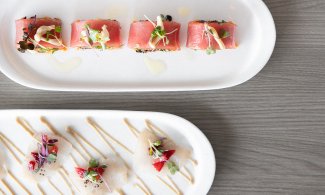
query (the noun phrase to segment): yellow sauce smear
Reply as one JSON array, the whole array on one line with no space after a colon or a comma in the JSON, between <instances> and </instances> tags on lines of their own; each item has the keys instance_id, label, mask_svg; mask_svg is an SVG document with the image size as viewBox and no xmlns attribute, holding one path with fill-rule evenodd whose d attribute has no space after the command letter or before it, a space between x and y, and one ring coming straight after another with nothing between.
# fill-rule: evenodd
<instances>
[{"instance_id":1,"label":"yellow sauce smear","mask_svg":"<svg viewBox=\"0 0 325 195\"><path fill-rule=\"evenodd\" d=\"M75 69L80 65L82 61L80 57L74 57L69 59L63 60L59 60L53 56L49 56L48 59L50 64L54 66L58 71L65 72L70 72Z\"/></svg>"},{"instance_id":2,"label":"yellow sauce smear","mask_svg":"<svg viewBox=\"0 0 325 195\"><path fill-rule=\"evenodd\" d=\"M154 75L159 75L164 72L167 68L167 67L166 63L162 60L149 58L150 57L145 57L144 59L144 63L145 63L149 71Z\"/></svg>"}]
</instances>

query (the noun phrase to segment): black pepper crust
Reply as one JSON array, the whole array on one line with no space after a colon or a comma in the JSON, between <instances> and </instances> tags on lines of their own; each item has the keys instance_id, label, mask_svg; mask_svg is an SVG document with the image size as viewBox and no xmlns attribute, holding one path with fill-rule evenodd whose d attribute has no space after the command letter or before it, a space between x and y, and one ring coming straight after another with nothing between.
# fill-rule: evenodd
<instances>
[{"instance_id":1,"label":"black pepper crust","mask_svg":"<svg viewBox=\"0 0 325 195\"><path fill-rule=\"evenodd\" d=\"M135 52L140 53L146 53L159 51L166 52L170 52L174 50L160 49L149 50L141 49L135 49Z\"/></svg>"},{"instance_id":2,"label":"black pepper crust","mask_svg":"<svg viewBox=\"0 0 325 195\"><path fill-rule=\"evenodd\" d=\"M196 22L203 23L216 23L220 24L227 23L227 21L223 20L222 21L214 20L196 20Z\"/></svg>"}]
</instances>

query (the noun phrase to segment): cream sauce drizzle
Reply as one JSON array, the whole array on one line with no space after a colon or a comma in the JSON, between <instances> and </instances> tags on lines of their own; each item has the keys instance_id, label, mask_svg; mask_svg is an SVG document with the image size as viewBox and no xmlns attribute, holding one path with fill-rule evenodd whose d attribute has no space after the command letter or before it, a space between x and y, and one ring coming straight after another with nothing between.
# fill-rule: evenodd
<instances>
[{"instance_id":1,"label":"cream sauce drizzle","mask_svg":"<svg viewBox=\"0 0 325 195\"><path fill-rule=\"evenodd\" d=\"M98 124L88 116L87 121L96 131L104 133L117 144L119 145L133 154L131 150L114 138L98 125ZM98 153L102 157L104 158L104 155L95 147L77 132L72 129L67 128L70 133L74 136L79 144L82 145L80 142L81 141L86 144ZM30 124L27 121L20 117L17 117L16 121L30 136L34 136L34 131ZM159 180L167 186L170 189L177 194L181 194L181 193L176 184L168 177L167 178L171 184L169 184L161 178L159 176ZM169 136L163 131L148 120L145 121L148 128L154 132L158 133L167 137ZM135 183L135 187L137 187L146 194L151 194L148 188L140 178L136 174L136 177L139 181L141 185ZM124 122L128 127L133 134L137 137L140 132L130 122L125 117ZM55 134L58 134L62 136L54 127L53 125L49 123L45 117L40 117L41 121ZM60 174L64 179L65 183L70 187L67 181L68 175L65 169L62 166L60 169ZM186 168L185 170L186 174L182 172L183 173L179 173L188 180L192 182L192 178L189 172ZM113 151L115 155L119 156L119 155L112 146L110 147ZM68 182L73 185L78 192L79 190L72 182ZM104 140L104 134L99 134ZM5 139L0 133L2 140ZM75 159L74 161L75 165L76 163ZM122 159L125 163L127 162ZM128 168L130 167L126 164Z\"/></svg>"},{"instance_id":2,"label":"cream sauce drizzle","mask_svg":"<svg viewBox=\"0 0 325 195\"><path fill-rule=\"evenodd\" d=\"M24 155L22 151L10 140L4 135L1 132L0 135L1 140L4 145L15 159L20 166L24 166L22 165L22 161L20 159L11 148L12 146L23 158L24 156ZM44 192L42 188L37 184L36 186L38 190L41 194L44 194ZM21 186L24 190L26 189L25 186ZM7 189L11 192L13 191L9 188ZM15 181L19 184L20 185L19 181ZM15 193L10 193L13 194ZM53 185L52 187L54 187ZM60 191L59 193L61 193ZM50 184L51 186L51 183Z\"/></svg>"},{"instance_id":3,"label":"cream sauce drizzle","mask_svg":"<svg viewBox=\"0 0 325 195\"><path fill-rule=\"evenodd\" d=\"M81 157L84 162L86 162L87 161L85 157L81 154L81 152L76 149L74 145L72 145L68 139L61 134L47 119L46 117L42 116L41 115L40 120L46 127L47 127L49 131L55 135L59 136L65 140L67 142L71 144L73 150ZM72 156L71 153L70 156Z\"/></svg>"},{"instance_id":4,"label":"cream sauce drizzle","mask_svg":"<svg viewBox=\"0 0 325 195\"><path fill-rule=\"evenodd\" d=\"M23 129L24 130L34 139L37 139L34 136L35 135L35 131L34 130L28 121L20 117L17 117L16 120L17 124L19 124ZM73 195L72 190L70 186L67 181L70 181L63 177L65 176L60 172L59 172L61 177L63 178L63 180L70 190L71 191L71 195L72 193ZM63 167L61 166L59 171L62 170L63 173L65 171ZM72 182L71 183L74 187L74 184ZM49 182L51 186L51 182L49 180ZM13 146L17 147L15 146L12 142ZM52 187L56 189L54 186ZM77 187L76 190L78 191ZM39 140L35 140L37 141ZM18 149L17 151L19 151Z\"/></svg>"},{"instance_id":5,"label":"cream sauce drizzle","mask_svg":"<svg viewBox=\"0 0 325 195\"><path fill-rule=\"evenodd\" d=\"M31 195L31 192L17 179L8 169L8 174L22 189L27 193L25 194Z\"/></svg>"},{"instance_id":6,"label":"cream sauce drizzle","mask_svg":"<svg viewBox=\"0 0 325 195\"><path fill-rule=\"evenodd\" d=\"M114 149L109 141L106 140L104 135L106 135L108 137L121 147L128 151L131 155L132 154L134 153L127 147L117 140L112 136L108 133L94 121L91 117L87 117L86 121L97 133L101 138L107 145L112 151L112 152L122 160L127 168L130 169L130 167L124 159L120 157L120 154ZM135 173L136 178L140 184L135 184L135 187L137 187L141 190L146 192L143 192L147 195L151 195L152 194L147 186L140 177L136 174Z\"/></svg>"},{"instance_id":7,"label":"cream sauce drizzle","mask_svg":"<svg viewBox=\"0 0 325 195\"><path fill-rule=\"evenodd\" d=\"M148 129L154 133L162 135L168 139L171 139L167 134L151 122L151 121L147 119L146 118L145 123ZM157 175L158 180L162 182L165 186L177 194L181 194L180 191L175 183L167 176L168 180L169 179L173 186L169 185L168 183L158 176ZM138 135L140 131L133 126L126 117L125 119L124 117L124 122L132 133L133 133L135 137L138 137ZM179 171L180 175L186 179L190 184L193 184L193 178L186 168L186 173L184 173L181 171Z\"/></svg>"}]
</instances>

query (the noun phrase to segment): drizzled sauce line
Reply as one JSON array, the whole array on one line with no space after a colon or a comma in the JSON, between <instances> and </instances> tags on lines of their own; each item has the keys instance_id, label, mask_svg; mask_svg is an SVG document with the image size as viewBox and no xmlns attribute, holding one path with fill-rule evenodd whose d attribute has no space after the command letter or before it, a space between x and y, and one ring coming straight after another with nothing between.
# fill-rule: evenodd
<instances>
[{"instance_id":1,"label":"drizzled sauce line","mask_svg":"<svg viewBox=\"0 0 325 195\"><path fill-rule=\"evenodd\" d=\"M167 175L166 177L168 181L169 179L169 181L172 185L175 190L176 190L178 195L181 195L182 194L177 186L173 180Z\"/></svg>"},{"instance_id":2,"label":"drizzled sauce line","mask_svg":"<svg viewBox=\"0 0 325 195\"><path fill-rule=\"evenodd\" d=\"M2 183L2 184L11 195L14 195L14 193L12 189L10 187L7 182L2 179L0 179L0 183ZM2 191L2 192L4 195L7 194Z\"/></svg>"},{"instance_id":3,"label":"drizzled sauce line","mask_svg":"<svg viewBox=\"0 0 325 195\"><path fill-rule=\"evenodd\" d=\"M91 148L98 153L99 157L100 155L102 159L106 159L104 155L94 146L90 143L82 136L71 127L67 127L67 131L74 137L76 141L84 150L86 152L89 154L90 158L92 158L92 157L88 152L86 148L82 145L80 141L81 141L87 145ZM125 193L120 189L115 189L115 191L119 194L123 195ZM77 165L76 160L71 156L72 159L75 165Z\"/></svg>"},{"instance_id":4,"label":"drizzled sauce line","mask_svg":"<svg viewBox=\"0 0 325 195\"><path fill-rule=\"evenodd\" d=\"M76 149L78 148L74 148L76 147L69 142L71 141L67 141L69 140L59 132L44 116L42 116L41 115L40 120L48 129L50 131L55 135L57 135L61 137L67 142L71 144L72 148L79 156L79 158L80 156L85 163L87 161L84 156L80 153L81 152ZM70 155L72 155L71 153Z\"/></svg>"},{"instance_id":5,"label":"drizzled sauce line","mask_svg":"<svg viewBox=\"0 0 325 195\"><path fill-rule=\"evenodd\" d=\"M77 187L73 182L68 179L69 177L67 170L63 167L61 167L59 171L60 176L62 177L66 185L70 187L69 188L71 192L71 194L74 194L71 188L71 184L73 187L78 193L80 193L79 189Z\"/></svg>"},{"instance_id":6,"label":"drizzled sauce line","mask_svg":"<svg viewBox=\"0 0 325 195\"><path fill-rule=\"evenodd\" d=\"M11 173L12 172L8 170L8 174L21 188L29 195L31 195L31 193L17 178Z\"/></svg>"},{"instance_id":7,"label":"drizzled sauce line","mask_svg":"<svg viewBox=\"0 0 325 195\"><path fill-rule=\"evenodd\" d=\"M36 184L37 189L41 195L44 195L44 192L39 183Z\"/></svg>"},{"instance_id":8,"label":"drizzled sauce line","mask_svg":"<svg viewBox=\"0 0 325 195\"><path fill-rule=\"evenodd\" d=\"M81 141L87 145L91 148L100 156L104 159L105 159L105 155L100 151L93 145L80 134L71 127L67 127L67 129L66 129L68 132L69 133L77 140ZM80 143L79 141L80 145L83 145Z\"/></svg>"},{"instance_id":9,"label":"drizzled sauce line","mask_svg":"<svg viewBox=\"0 0 325 195\"><path fill-rule=\"evenodd\" d=\"M133 134L137 139L140 133L140 131L135 128L128 120L127 118L124 118L124 122L127 126L128 128ZM180 192L177 187L175 183L172 183L172 185L176 188L174 188L158 176L156 174L156 176L160 182L161 182L168 188L177 194L181 193ZM169 179L171 180L170 177Z\"/></svg>"},{"instance_id":10,"label":"drizzled sauce line","mask_svg":"<svg viewBox=\"0 0 325 195\"><path fill-rule=\"evenodd\" d=\"M131 154L133 154L133 152L118 140L116 139L108 133L102 128L93 120L89 117L87 119L88 124L91 125L91 126L99 131L101 131L103 133L114 142L123 148Z\"/></svg>"},{"instance_id":11,"label":"drizzled sauce line","mask_svg":"<svg viewBox=\"0 0 325 195\"><path fill-rule=\"evenodd\" d=\"M1 132L0 137L1 138L3 143L7 149L8 149L11 154L15 159L19 165L23 167L22 163L18 156L15 153L10 147L10 146L16 149L16 150L21 156L25 156L24 155L20 149L11 141L4 135ZM43 195L44 193L44 192L41 187L40 187L38 183L36 186L39 192Z\"/></svg>"},{"instance_id":12,"label":"drizzled sauce line","mask_svg":"<svg viewBox=\"0 0 325 195\"><path fill-rule=\"evenodd\" d=\"M175 189L169 184L164 180L157 175L156 176L160 182L161 182L168 188L176 194L178 194L176 195L180 194L179 190L177 189Z\"/></svg>"},{"instance_id":13,"label":"drizzled sauce line","mask_svg":"<svg viewBox=\"0 0 325 195\"><path fill-rule=\"evenodd\" d=\"M168 138L168 139L172 140L165 132L151 122L150 120L146 119L145 121L147 128L153 132L154 132L158 133L164 137ZM197 164L197 161L192 158L189 159L194 166L197 166L198 162Z\"/></svg>"},{"instance_id":14,"label":"drizzled sauce line","mask_svg":"<svg viewBox=\"0 0 325 195\"><path fill-rule=\"evenodd\" d=\"M91 154L90 154L86 148L85 149L84 144L83 146L72 132L73 131L72 127L67 127L66 130L76 141L76 142L80 147L83 151L84 154L86 154L87 158L90 159L92 158Z\"/></svg>"},{"instance_id":15,"label":"drizzled sauce line","mask_svg":"<svg viewBox=\"0 0 325 195\"><path fill-rule=\"evenodd\" d=\"M17 116L16 121L23 129L25 131L35 140L38 142L40 142L33 136L35 135L35 131L30 124L29 122L24 119L20 117L18 117ZM62 177L61 173L60 175L63 179L65 182L65 183L69 188L71 192L71 194L73 194L72 190L70 186L65 179L63 175ZM64 169L61 165L60 169ZM24 154L20 151L22 155ZM49 181L50 185L52 184ZM53 186L53 188L57 188L55 187ZM14 145L13 142L12 145ZM61 193L60 190L59 193Z\"/></svg>"},{"instance_id":16,"label":"drizzled sauce line","mask_svg":"<svg viewBox=\"0 0 325 195\"><path fill-rule=\"evenodd\" d=\"M130 166L127 163L114 148L111 143L107 140L103 134L105 134L105 135L108 134L109 136L107 137L112 138L115 140L115 138L114 138L110 135L93 120L91 117L87 117L86 122L95 130L98 135L106 144L111 150L115 155L121 159L128 170L130 170ZM151 195L152 194L147 186L140 177L136 174L136 179L137 179L141 185L137 184L136 185L143 191L144 189L144 193L147 195ZM124 144L118 144L121 142L115 142L127 151L131 152L132 155L133 153L130 149L123 145ZM106 132L106 133L107 134L103 133Z\"/></svg>"},{"instance_id":17,"label":"drizzled sauce line","mask_svg":"<svg viewBox=\"0 0 325 195\"><path fill-rule=\"evenodd\" d=\"M50 185L58 194L63 195L63 194L53 183L49 178L48 181Z\"/></svg>"},{"instance_id":18,"label":"drizzled sauce line","mask_svg":"<svg viewBox=\"0 0 325 195\"><path fill-rule=\"evenodd\" d=\"M127 118L124 118L123 122L125 123L134 135L136 137L138 137L139 133L140 134L139 130L138 130L131 124Z\"/></svg>"}]
</instances>

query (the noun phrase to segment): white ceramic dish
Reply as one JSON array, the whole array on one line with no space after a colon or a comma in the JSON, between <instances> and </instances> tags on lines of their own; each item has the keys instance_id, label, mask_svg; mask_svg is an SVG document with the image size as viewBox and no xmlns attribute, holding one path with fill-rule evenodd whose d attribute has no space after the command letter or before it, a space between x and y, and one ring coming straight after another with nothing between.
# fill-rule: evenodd
<instances>
[{"instance_id":1,"label":"white ceramic dish","mask_svg":"<svg viewBox=\"0 0 325 195\"><path fill-rule=\"evenodd\" d=\"M45 125L40 122L40 116L44 116L66 137L72 140L74 139L65 132L65 128L69 125L74 127L78 131L106 155L110 154L110 151L104 143L85 121L86 117L90 116L109 133L125 145L133 149L136 144L136 139L123 122L123 118L127 117L132 124L139 130L143 130L145 127L144 119L149 119L163 130L181 145L193 148L193 159L197 159L198 165L194 166L190 163L186 166L193 176L195 181L193 185L188 184L184 179L178 175L173 176L173 180L185 195L205 195L209 190L213 182L215 171L215 159L212 147L207 139L201 131L191 123L180 117L171 114L152 112L114 111L82 110L2 110L0 113L0 131L16 144L26 154L28 146L32 139L16 122L16 117L19 116L27 120L36 132L48 132ZM4 152L8 169L12 171L16 176L33 194L37 193L34 182L28 180L22 176L18 164L7 150L2 147L0 153ZM172 194L170 190L163 186L156 178L145 173L138 173L154 194ZM126 161L131 165L133 157L122 148L113 143L114 147ZM51 180L64 192L68 193L68 189L56 174ZM131 183L126 186L123 189L126 194L143 194L136 188ZM46 181L40 184L47 194L54 194L51 188ZM64 165L67 169L72 168L72 163L69 158ZM11 179L6 177L6 181L12 186L17 186ZM15 187L16 193L23 194L19 187ZM0 183L0 188L4 189ZM78 149L78 145L74 144ZM77 157L79 155L72 154Z\"/></svg>"},{"instance_id":2,"label":"white ceramic dish","mask_svg":"<svg viewBox=\"0 0 325 195\"><path fill-rule=\"evenodd\" d=\"M0 68L3 73L16 82L29 87L47 90L75 91L172 91L218 89L238 85L250 79L262 69L269 59L274 49L276 34L273 18L262 0L204 0L200 1L190 0L167 1L151 0L121 0L117 1L111 0L94 0L90 1L70 0L58 0L54 1L46 0L31 0L27 1L13 0L8 1L0 0L0 22L1 26L0 47ZM121 22L124 47L120 50L108 51L76 51L71 49L67 52L59 52L53 55L44 55L22 54L17 51L14 44L15 34L14 21L25 16L31 16L36 14L40 17L48 16L61 18L63 22L64 39L68 42L70 37L70 25L75 19L106 18L116 19ZM166 53L162 52L146 54L135 53L126 46L129 26L134 19L143 19L144 14L152 18L161 13L173 15L174 20L182 23L181 36L182 51L178 52ZM206 19L231 20L238 25L237 35L238 49L234 50L220 51L216 54L209 56L202 52L196 52L184 47L186 40L187 22L198 19ZM158 65L149 65L144 62L148 59L161 61Z\"/></svg>"}]
</instances>

